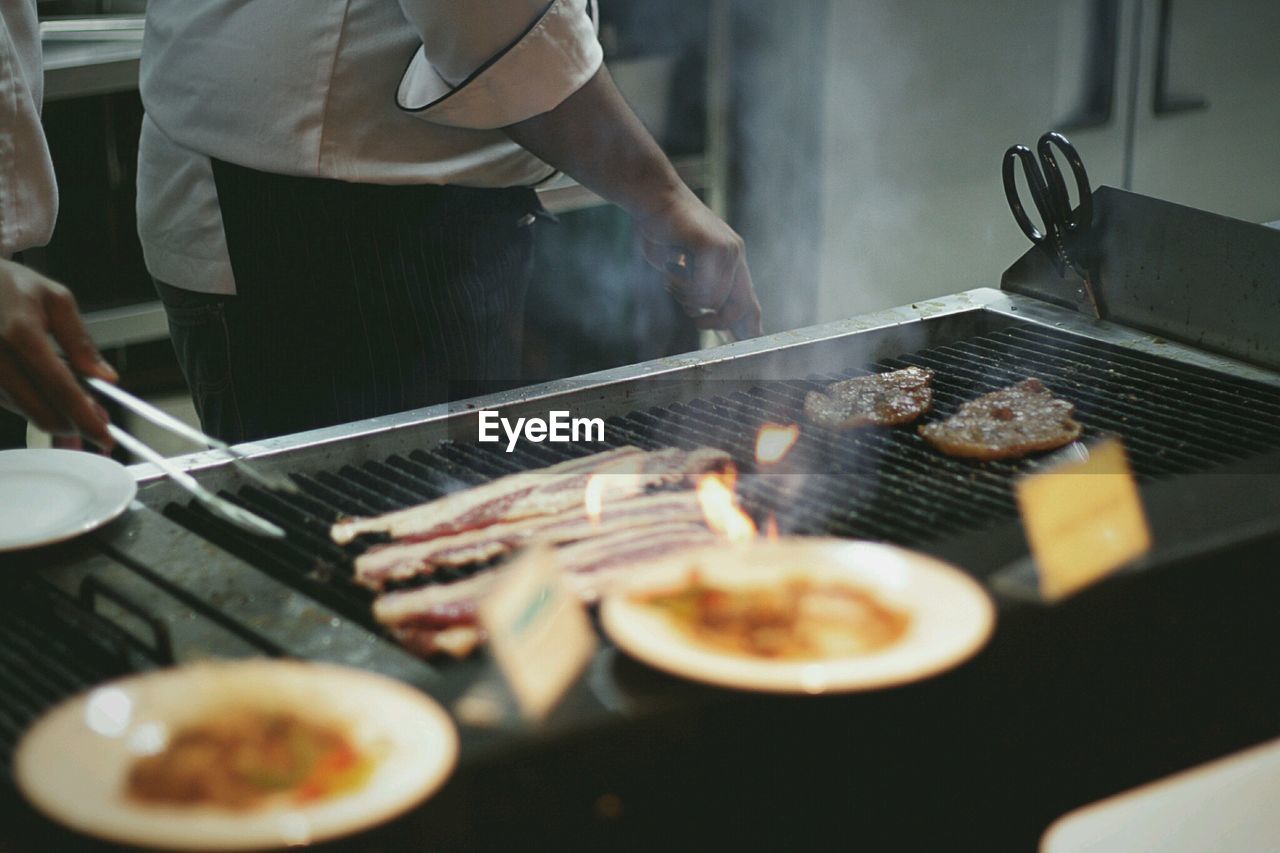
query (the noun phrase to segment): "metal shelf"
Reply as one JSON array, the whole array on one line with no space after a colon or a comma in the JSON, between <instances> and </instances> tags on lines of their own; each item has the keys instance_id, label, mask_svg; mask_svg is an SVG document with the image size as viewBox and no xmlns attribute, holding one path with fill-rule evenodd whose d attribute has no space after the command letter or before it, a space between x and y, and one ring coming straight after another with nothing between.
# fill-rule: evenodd
<instances>
[{"instance_id":1,"label":"metal shelf","mask_svg":"<svg viewBox=\"0 0 1280 853\"><path fill-rule=\"evenodd\" d=\"M84 318L89 335L100 349L168 339L169 335L166 316L161 301L153 300L119 308L88 312Z\"/></svg>"},{"instance_id":2,"label":"metal shelf","mask_svg":"<svg viewBox=\"0 0 1280 853\"><path fill-rule=\"evenodd\" d=\"M143 30L143 16L47 19L41 22L45 90L44 99L48 101L137 90Z\"/></svg>"}]
</instances>

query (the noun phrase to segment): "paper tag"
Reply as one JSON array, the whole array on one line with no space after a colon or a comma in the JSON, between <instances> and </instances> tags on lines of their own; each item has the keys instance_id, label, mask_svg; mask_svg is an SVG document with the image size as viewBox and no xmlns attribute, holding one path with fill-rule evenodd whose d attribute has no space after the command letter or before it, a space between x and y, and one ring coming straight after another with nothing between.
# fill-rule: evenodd
<instances>
[{"instance_id":1,"label":"paper tag","mask_svg":"<svg viewBox=\"0 0 1280 853\"><path fill-rule=\"evenodd\" d=\"M528 552L502 573L500 581L478 606L478 616L489 637L489 646L523 714L534 719L541 719L554 707L577 678L595 651L596 635L581 603L566 582L553 553L545 548Z\"/></svg>"},{"instance_id":2,"label":"paper tag","mask_svg":"<svg viewBox=\"0 0 1280 853\"><path fill-rule=\"evenodd\" d=\"M1102 578L1151 549L1151 535L1139 495L1121 441L1110 438L1088 449L1085 461L1067 463L1047 472L1026 477L1017 483L1017 497L1026 534L1037 565L1041 595L1050 600L1063 598Z\"/></svg>"}]
</instances>

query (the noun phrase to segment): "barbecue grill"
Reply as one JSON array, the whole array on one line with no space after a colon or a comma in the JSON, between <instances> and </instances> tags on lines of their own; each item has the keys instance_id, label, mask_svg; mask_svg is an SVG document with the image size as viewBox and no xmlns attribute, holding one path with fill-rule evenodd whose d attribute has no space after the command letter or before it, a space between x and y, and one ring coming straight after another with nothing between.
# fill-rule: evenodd
<instances>
[{"instance_id":1,"label":"barbecue grill","mask_svg":"<svg viewBox=\"0 0 1280 853\"><path fill-rule=\"evenodd\" d=\"M462 662L420 661L395 645L371 619L371 594L352 581L350 564L362 545L338 547L326 535L334 518L393 510L508 474L627 444L643 448L716 446L736 457L744 506L760 521L773 516L784 531L882 540L942 555L987 582L1001 604L1001 630L990 652L956 676L882 698L862 697L855 710L823 702L802 713L676 684L602 651L584 681L544 730L464 728L462 779L424 809L434 825L494 840L482 807L490 774L551 740L562 745L539 752L554 779L569 779L563 743L584 754L632 745L620 765L665 778L644 755L657 742L693 751L721 742L694 724L663 728L672 709L748 704L775 723L774 713L816 714L840 727L870 707L901 720L923 719L922 699L1026 677L1028 645L1075 612L1096 628L1109 620L1075 603L1051 609L1039 604L1011 487L1017 477L1056 463L1056 454L986 464L941 456L908 428L839 434L806 425L790 455L774 469L757 470L752 455L762 423L802 423L804 393L836 379L915 364L935 370L935 415L949 415L964 401L1033 375L1076 406L1086 442L1108 434L1123 438L1150 514L1159 547L1122 579L1081 597L1083 601L1120 601L1135 614L1127 627L1161 625L1169 610L1146 599L1161 572L1183 584L1180 567L1229 554L1243 572L1261 558L1246 549L1277 542L1280 456L1280 361L1273 332L1280 327L1280 233L1103 187L1093 197L1104 239L1100 284L1107 318L1088 318L1056 287L1053 266L1034 250L1009 269L1001 290L983 288L847 320L686 355L241 447L259 466L291 476L301 494L271 494L246 483L217 453L194 454L177 461L205 485L288 530L285 541L255 539L193 504L149 466L138 466L139 502L125 518L85 540L5 559L11 600L44 602L1 628L41 657L26 660L0 647L0 750L6 754L27 719L85 684L136 668L209 656L286 655L370 668L415 684L449 704L489 672L483 656ZM605 419L605 443L478 445L478 409L497 409L507 417L544 416L553 408ZM1259 738L1276 717L1256 708L1215 740L1191 737L1142 766L1201 758ZM590 735L612 724L627 732L603 748ZM1085 794L1078 785L1050 800L1061 811ZM595 798L597 778L589 775L567 795ZM585 807L580 819L598 833L605 818ZM466 572L449 569L430 582L450 583ZM1046 824L1055 814L1026 816L1026 827ZM1203 689L1230 696L1222 684L1206 678ZM1119 770L1104 785L1130 782Z\"/></svg>"}]
</instances>

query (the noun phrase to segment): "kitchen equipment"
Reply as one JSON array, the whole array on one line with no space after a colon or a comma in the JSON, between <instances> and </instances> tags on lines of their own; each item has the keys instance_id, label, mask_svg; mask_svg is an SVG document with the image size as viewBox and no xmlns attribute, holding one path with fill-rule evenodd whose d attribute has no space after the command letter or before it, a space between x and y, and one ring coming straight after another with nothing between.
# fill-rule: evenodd
<instances>
[{"instance_id":1,"label":"kitchen equipment","mask_svg":"<svg viewBox=\"0 0 1280 853\"><path fill-rule=\"evenodd\" d=\"M1001 166L1005 194L1016 222L1031 242L1045 251L1054 262L1059 278L1064 279L1064 284L1096 319L1102 316L1092 280L1097 274L1092 268L1094 257L1091 241L1092 209L1092 193L1083 162L1073 145L1060 133L1048 132L1039 138L1035 155L1024 144L1013 145L1006 152ZM1044 228L1041 232L1031 220L1021 199L1016 181L1015 165L1021 165L1024 177ZM1062 171L1053 152L1054 145L1064 154L1072 170L1079 200L1079 208L1073 212Z\"/></svg>"},{"instance_id":2,"label":"kitchen equipment","mask_svg":"<svg viewBox=\"0 0 1280 853\"><path fill-rule=\"evenodd\" d=\"M227 456L238 471L257 484L265 488L295 494L299 491L293 482L281 474L260 471L245 459L242 453L224 442L206 434L164 411L108 382L94 377L84 377L83 381L92 389L153 424L191 443L219 451Z\"/></svg>"},{"instance_id":3,"label":"kitchen equipment","mask_svg":"<svg viewBox=\"0 0 1280 853\"><path fill-rule=\"evenodd\" d=\"M934 417L944 416L966 400L1032 374L1077 406L1087 439L1105 433L1123 437L1140 483L1190 489L1194 475L1268 458L1280 447L1280 373L1238 358L1225 357L1115 323L1099 322L1038 298L979 288L907 307L696 353L393 416L255 443L242 451L261 469L290 476L303 491L297 495L273 494L250 483L228 461L205 454L171 460L200 484L289 532L278 544L241 536L144 467L137 469L145 506L105 548L107 565L124 560L161 574L198 599L216 602L233 575L253 599L331 610L358 627L346 641L330 637L325 653L338 661L364 653L370 638L369 594L350 580L352 551L328 540L328 525L339 515L383 512L498 476L599 450L601 445L521 444L513 452L475 443L478 409L501 409L508 418L562 409L606 419L606 442L644 447L717 445L733 453L744 473L739 491L757 516L774 510L784 531L877 539L943 553L946 545L1017 518L1010 485L1016 476L1051 464L1045 457L980 465L939 456L908 430L864 431L846 437L807 427L787 463L808 476L794 493L795 480L756 473L752 461L754 436L760 422L800 422L804 393L842 376L915 364L936 370ZM254 625L247 633L298 653L314 648L312 626L214 607L232 623ZM1110 250L1155 258L1168 244L1102 241ZM1011 269L1057 275L1041 249L1035 247ZM1260 242L1251 225L1221 220L1216 237L1232 232L1248 243ZM70 567L47 573L73 587L85 570ZM1102 257L1102 270L1142 266L1114 255ZM1147 284L1155 296L1184 285L1165 279ZM1002 567L990 562L964 566L984 577ZM1235 287L1230 270L1224 270L1215 287ZM1118 208L1111 227L1127 227ZM1025 554L1019 541L1008 559ZM1166 206L1174 219L1186 209ZM1279 245L1280 234L1260 228Z\"/></svg>"},{"instance_id":4,"label":"kitchen equipment","mask_svg":"<svg viewBox=\"0 0 1280 853\"><path fill-rule=\"evenodd\" d=\"M113 424L108 424L108 431L112 439L127 450L160 469L174 482L189 493L201 504L220 517L241 529L254 535L272 538L282 538L286 535L283 529L238 505L212 493L187 473L131 434Z\"/></svg>"}]
</instances>

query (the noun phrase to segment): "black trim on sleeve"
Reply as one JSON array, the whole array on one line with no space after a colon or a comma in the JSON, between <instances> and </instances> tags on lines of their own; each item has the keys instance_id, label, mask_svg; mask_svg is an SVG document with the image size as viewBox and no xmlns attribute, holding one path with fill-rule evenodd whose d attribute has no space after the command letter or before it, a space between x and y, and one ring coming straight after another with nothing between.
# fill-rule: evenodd
<instances>
[{"instance_id":1,"label":"black trim on sleeve","mask_svg":"<svg viewBox=\"0 0 1280 853\"><path fill-rule=\"evenodd\" d=\"M433 108L464 89L470 83L499 61L541 24L551 10L561 0L550 0L544 9L524 31L509 44L482 64L458 85L442 96L420 107L409 107L401 103L398 85L395 97L396 107L404 112L417 113ZM425 50L421 46L409 59L400 77L402 83L419 50Z\"/></svg>"}]
</instances>

